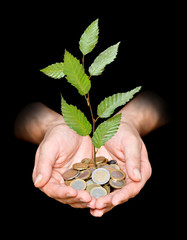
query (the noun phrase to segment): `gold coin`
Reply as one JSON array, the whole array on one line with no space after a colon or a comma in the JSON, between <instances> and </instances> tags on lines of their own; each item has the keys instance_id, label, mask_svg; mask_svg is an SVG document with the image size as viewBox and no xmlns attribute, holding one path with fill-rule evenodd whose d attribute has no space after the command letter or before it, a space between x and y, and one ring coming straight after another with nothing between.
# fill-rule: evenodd
<instances>
[{"instance_id":1,"label":"gold coin","mask_svg":"<svg viewBox=\"0 0 187 240\"><path fill-rule=\"evenodd\" d=\"M94 164L95 163L89 163L89 168L91 168L95 167Z\"/></svg>"},{"instance_id":2,"label":"gold coin","mask_svg":"<svg viewBox=\"0 0 187 240\"><path fill-rule=\"evenodd\" d=\"M96 157L96 164L105 163L109 160L107 159L103 156L98 156L100 157ZM94 159L90 159L92 160L89 162L93 164L94 163Z\"/></svg>"},{"instance_id":3,"label":"gold coin","mask_svg":"<svg viewBox=\"0 0 187 240\"><path fill-rule=\"evenodd\" d=\"M110 179L109 184L114 188L118 189L124 187L126 183L125 184L125 180L115 181L117 180Z\"/></svg>"},{"instance_id":4,"label":"gold coin","mask_svg":"<svg viewBox=\"0 0 187 240\"><path fill-rule=\"evenodd\" d=\"M70 183L73 181L69 180L68 180L64 181L64 182L66 186L70 186Z\"/></svg>"},{"instance_id":5,"label":"gold coin","mask_svg":"<svg viewBox=\"0 0 187 240\"><path fill-rule=\"evenodd\" d=\"M107 159L103 156L99 156L101 157L96 157L96 163L98 164L105 163L109 160Z\"/></svg>"},{"instance_id":6,"label":"gold coin","mask_svg":"<svg viewBox=\"0 0 187 240\"><path fill-rule=\"evenodd\" d=\"M105 163L100 163L95 165L97 165L97 168L101 168L105 166L109 166Z\"/></svg>"},{"instance_id":7,"label":"gold coin","mask_svg":"<svg viewBox=\"0 0 187 240\"><path fill-rule=\"evenodd\" d=\"M81 163L85 163L89 164L92 159L90 158L85 158L83 159L82 159Z\"/></svg>"},{"instance_id":8,"label":"gold coin","mask_svg":"<svg viewBox=\"0 0 187 240\"><path fill-rule=\"evenodd\" d=\"M114 180L119 180L117 181L125 179L126 175L124 171L116 169L111 172L110 173L111 178Z\"/></svg>"},{"instance_id":9,"label":"gold coin","mask_svg":"<svg viewBox=\"0 0 187 240\"><path fill-rule=\"evenodd\" d=\"M63 173L62 176L64 179L65 180L71 180L75 178L75 177L79 175L79 171L78 171L74 169L69 169Z\"/></svg>"},{"instance_id":10,"label":"gold coin","mask_svg":"<svg viewBox=\"0 0 187 240\"><path fill-rule=\"evenodd\" d=\"M86 189L86 182L84 180L80 179L77 179L73 180L70 184L70 186L77 190L82 190Z\"/></svg>"},{"instance_id":11,"label":"gold coin","mask_svg":"<svg viewBox=\"0 0 187 240\"><path fill-rule=\"evenodd\" d=\"M81 162L73 164L73 169L80 170L84 170L88 168L88 164L86 163L82 163Z\"/></svg>"}]
</instances>

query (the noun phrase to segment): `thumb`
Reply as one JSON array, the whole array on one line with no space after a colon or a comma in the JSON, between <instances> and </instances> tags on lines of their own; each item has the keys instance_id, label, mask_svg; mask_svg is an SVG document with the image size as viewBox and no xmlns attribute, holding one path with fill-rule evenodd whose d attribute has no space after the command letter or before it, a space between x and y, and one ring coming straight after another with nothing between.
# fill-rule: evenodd
<instances>
[{"instance_id":1,"label":"thumb","mask_svg":"<svg viewBox=\"0 0 187 240\"><path fill-rule=\"evenodd\" d=\"M48 147L47 152L44 147L42 147L39 152L40 153L36 154L36 162L34 172L33 178L35 187L41 188L42 187L48 182L52 174L52 170L55 160L55 154L52 153Z\"/></svg>"},{"instance_id":2,"label":"thumb","mask_svg":"<svg viewBox=\"0 0 187 240\"><path fill-rule=\"evenodd\" d=\"M126 166L128 176L134 181L140 181L142 177L141 176L141 172L140 174L141 168L141 147L140 142L136 139L137 140L132 141L125 145L124 150L125 148L125 152Z\"/></svg>"}]
</instances>

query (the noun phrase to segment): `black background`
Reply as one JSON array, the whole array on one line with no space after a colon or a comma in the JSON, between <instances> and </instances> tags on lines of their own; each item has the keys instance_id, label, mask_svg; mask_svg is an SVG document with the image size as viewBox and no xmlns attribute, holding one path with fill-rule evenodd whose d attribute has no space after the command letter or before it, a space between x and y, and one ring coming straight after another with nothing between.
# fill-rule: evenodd
<instances>
[{"instance_id":1,"label":"black background","mask_svg":"<svg viewBox=\"0 0 187 240\"><path fill-rule=\"evenodd\" d=\"M158 234L158 229L168 233L176 230L180 232L183 227L176 227L183 215L182 201L184 192L179 189L182 183L182 175L181 171L184 159L184 145L182 137L185 131L184 118L185 112L183 106L184 101L185 83L182 74L183 64L181 60L183 55L183 15L182 6L168 5L137 5L129 7L126 3L109 2L100 6L101 3L88 3L82 7L82 3L48 3L44 5L29 3L22 5L17 4L5 7L6 14L6 24L4 28L3 47L6 52L4 72L5 86L6 88L2 100L3 122L3 134L5 131L5 161L2 162L5 175L3 183L6 212L4 219L5 224L14 228L14 234L23 235L25 229L28 235L35 234L35 230L42 233L64 235L66 231L71 236L82 236L87 230L88 237L98 237L98 230L107 236L111 233L119 232L125 236L129 232L133 235L137 233L146 235L150 229L152 235ZM75 209L51 199L33 186L32 173L37 146L32 144L15 139L12 133L14 120L19 110L28 103L34 101L40 101L60 113L60 92L68 102L76 105L82 110L88 111L83 100L75 90L64 79L56 80L46 77L39 70L53 63L63 61L64 50L66 49L79 59L82 59L78 43L81 35L88 25L99 17L99 41L94 51L85 57L85 69L89 66L97 55L108 47L120 41L121 42L117 58L111 65L107 67L102 75L92 79L91 100L94 108L105 97L118 92L124 92L141 85L144 90L150 90L161 96L168 104L172 117L170 123L143 138L146 145L153 170L152 176L140 193L133 199L115 208L101 218L95 218L91 216L88 209Z\"/></svg>"}]
</instances>

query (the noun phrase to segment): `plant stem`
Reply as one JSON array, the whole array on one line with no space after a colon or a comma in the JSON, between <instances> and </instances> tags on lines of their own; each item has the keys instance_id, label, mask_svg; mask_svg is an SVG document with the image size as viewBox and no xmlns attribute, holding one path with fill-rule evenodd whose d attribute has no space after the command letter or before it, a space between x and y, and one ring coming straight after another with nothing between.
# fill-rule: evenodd
<instances>
[{"instance_id":1,"label":"plant stem","mask_svg":"<svg viewBox=\"0 0 187 240\"><path fill-rule=\"evenodd\" d=\"M95 124L96 120L94 118L92 109L90 101L89 91L87 96L87 98L85 94L85 98L87 102L87 104L90 110L92 121L92 127L93 133L94 135L95 129ZM95 169L97 167L96 164L96 154L95 145L93 149L94 159L94 165ZM84 54L82 58L82 64L84 70Z\"/></svg>"},{"instance_id":2,"label":"plant stem","mask_svg":"<svg viewBox=\"0 0 187 240\"><path fill-rule=\"evenodd\" d=\"M82 60L83 70L84 68L84 56L83 54Z\"/></svg>"},{"instance_id":3,"label":"plant stem","mask_svg":"<svg viewBox=\"0 0 187 240\"><path fill-rule=\"evenodd\" d=\"M91 106L89 93L88 91L87 103L89 107L92 119L92 125L93 135L95 131L95 124L96 120L94 118L92 108ZM96 168L97 167L96 164L96 154L95 145L93 149L94 157L94 167Z\"/></svg>"}]
</instances>

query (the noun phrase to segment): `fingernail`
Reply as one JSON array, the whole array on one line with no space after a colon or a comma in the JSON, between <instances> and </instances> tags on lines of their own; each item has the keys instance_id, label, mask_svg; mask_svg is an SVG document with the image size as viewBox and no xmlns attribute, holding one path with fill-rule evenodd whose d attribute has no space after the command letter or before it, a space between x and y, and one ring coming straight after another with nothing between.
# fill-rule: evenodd
<instances>
[{"instance_id":1,"label":"fingernail","mask_svg":"<svg viewBox=\"0 0 187 240\"><path fill-rule=\"evenodd\" d=\"M141 176L140 172L136 167L133 171L134 175L135 176L137 180L141 180L142 177Z\"/></svg>"},{"instance_id":2,"label":"fingernail","mask_svg":"<svg viewBox=\"0 0 187 240\"><path fill-rule=\"evenodd\" d=\"M38 175L35 180L34 185L37 185L42 179L42 174L38 174Z\"/></svg>"}]
</instances>

